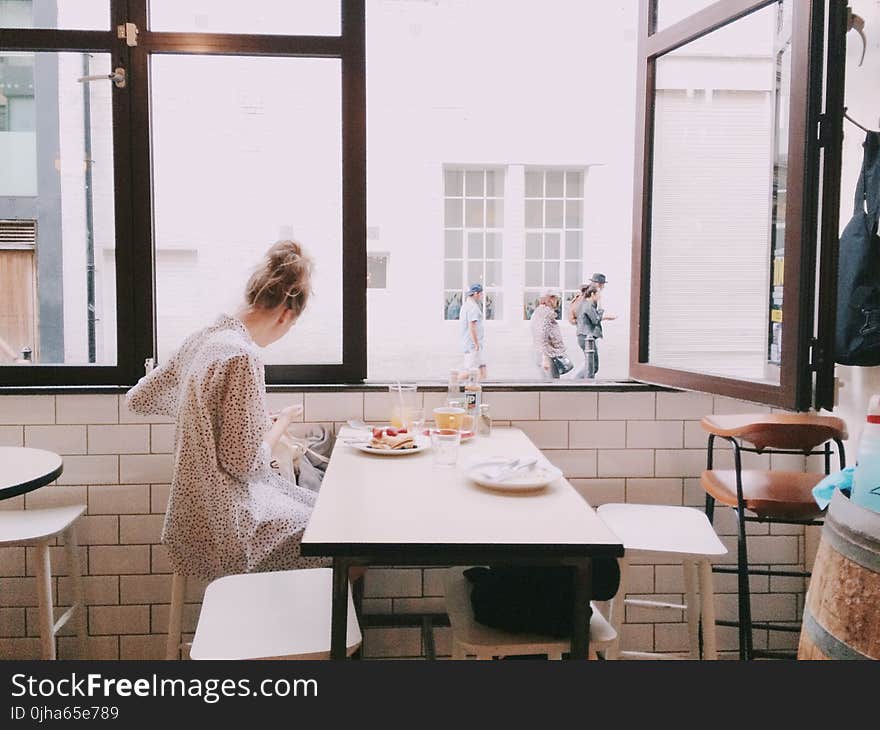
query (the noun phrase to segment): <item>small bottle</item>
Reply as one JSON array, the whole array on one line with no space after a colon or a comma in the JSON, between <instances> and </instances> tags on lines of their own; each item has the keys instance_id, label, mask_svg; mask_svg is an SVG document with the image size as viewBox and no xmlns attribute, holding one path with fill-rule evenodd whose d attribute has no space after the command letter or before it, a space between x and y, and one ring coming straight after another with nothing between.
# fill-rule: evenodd
<instances>
[{"instance_id":1,"label":"small bottle","mask_svg":"<svg viewBox=\"0 0 880 730\"><path fill-rule=\"evenodd\" d=\"M470 369L468 375L468 380L464 386L465 406L467 415L471 416L475 423L482 400L482 387L479 382L478 377L479 371L476 369Z\"/></svg>"},{"instance_id":2,"label":"small bottle","mask_svg":"<svg viewBox=\"0 0 880 730\"><path fill-rule=\"evenodd\" d=\"M491 436L491 419L489 409L489 404L485 403L481 403L479 407L479 413L476 428L476 434L483 436Z\"/></svg>"},{"instance_id":3,"label":"small bottle","mask_svg":"<svg viewBox=\"0 0 880 730\"><path fill-rule=\"evenodd\" d=\"M459 380L459 371L454 369L450 371L446 404L450 405L454 403L460 403L464 400L461 391L461 386Z\"/></svg>"},{"instance_id":4,"label":"small bottle","mask_svg":"<svg viewBox=\"0 0 880 730\"><path fill-rule=\"evenodd\" d=\"M871 398L868 408L866 422L860 438L856 464L853 476L853 484L851 494L851 501L873 511L880 512L880 395L876 395Z\"/></svg>"}]
</instances>

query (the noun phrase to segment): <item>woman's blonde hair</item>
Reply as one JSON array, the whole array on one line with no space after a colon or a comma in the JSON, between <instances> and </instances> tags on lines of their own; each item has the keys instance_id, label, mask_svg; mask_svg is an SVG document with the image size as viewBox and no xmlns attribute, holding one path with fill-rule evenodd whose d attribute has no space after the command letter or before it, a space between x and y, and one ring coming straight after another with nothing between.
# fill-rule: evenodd
<instances>
[{"instance_id":1,"label":"woman's blonde hair","mask_svg":"<svg viewBox=\"0 0 880 730\"><path fill-rule=\"evenodd\" d=\"M543 291L539 299L539 304L552 307L551 303L554 299L558 303L560 296L557 292L553 291Z\"/></svg>"},{"instance_id":2,"label":"woman's blonde hair","mask_svg":"<svg viewBox=\"0 0 880 730\"><path fill-rule=\"evenodd\" d=\"M266 253L263 260L248 280L245 291L246 305L255 308L271 310L283 305L298 317L305 308L311 292L311 281L312 261L304 252L300 244L291 240L283 240L275 243Z\"/></svg>"}]
</instances>

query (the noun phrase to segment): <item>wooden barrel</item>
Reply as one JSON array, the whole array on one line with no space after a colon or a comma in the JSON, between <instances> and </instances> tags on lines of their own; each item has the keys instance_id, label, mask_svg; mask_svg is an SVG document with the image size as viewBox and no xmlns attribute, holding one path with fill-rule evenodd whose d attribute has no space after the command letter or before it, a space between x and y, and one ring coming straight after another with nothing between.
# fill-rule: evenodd
<instances>
[{"instance_id":1,"label":"wooden barrel","mask_svg":"<svg viewBox=\"0 0 880 730\"><path fill-rule=\"evenodd\" d=\"M853 503L838 491L834 495L827 513L806 598L798 655L798 659L880 659L880 514Z\"/></svg>"}]
</instances>

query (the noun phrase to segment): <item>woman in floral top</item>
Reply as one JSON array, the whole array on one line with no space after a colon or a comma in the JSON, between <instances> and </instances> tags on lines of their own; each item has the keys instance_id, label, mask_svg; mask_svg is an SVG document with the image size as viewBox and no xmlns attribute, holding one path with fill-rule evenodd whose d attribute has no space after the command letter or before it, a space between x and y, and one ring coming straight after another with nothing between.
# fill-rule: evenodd
<instances>
[{"instance_id":1,"label":"woman in floral top","mask_svg":"<svg viewBox=\"0 0 880 730\"><path fill-rule=\"evenodd\" d=\"M552 363L550 357L564 356L566 352L557 318L557 308L559 304L559 295L554 292L544 292L539 300L539 304L534 311L530 320L536 363L544 379L557 379L560 375Z\"/></svg>"}]
</instances>

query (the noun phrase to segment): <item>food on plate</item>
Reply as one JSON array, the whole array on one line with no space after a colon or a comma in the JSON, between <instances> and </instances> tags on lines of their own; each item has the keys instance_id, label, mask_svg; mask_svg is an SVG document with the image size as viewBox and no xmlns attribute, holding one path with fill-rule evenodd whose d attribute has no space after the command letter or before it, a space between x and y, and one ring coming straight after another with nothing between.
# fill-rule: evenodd
<instances>
[{"instance_id":1,"label":"food on plate","mask_svg":"<svg viewBox=\"0 0 880 730\"><path fill-rule=\"evenodd\" d=\"M416 448L416 444L413 436L408 433L406 429L384 428L373 428L373 436L368 447L375 449L388 450L399 450Z\"/></svg>"}]
</instances>

